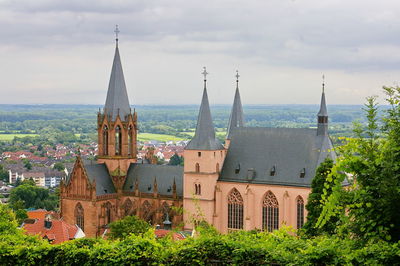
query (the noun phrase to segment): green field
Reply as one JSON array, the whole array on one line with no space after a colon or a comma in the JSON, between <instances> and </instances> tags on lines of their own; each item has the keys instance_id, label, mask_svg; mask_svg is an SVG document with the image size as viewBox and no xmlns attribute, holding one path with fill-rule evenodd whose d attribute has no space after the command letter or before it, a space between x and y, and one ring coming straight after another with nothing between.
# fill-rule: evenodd
<instances>
[{"instance_id":1,"label":"green field","mask_svg":"<svg viewBox=\"0 0 400 266\"><path fill-rule=\"evenodd\" d=\"M178 141L185 140L185 138L178 137L171 135L162 134L144 133L139 133L138 136L138 140L141 141L148 141L152 140L164 142L167 141Z\"/></svg>"},{"instance_id":2,"label":"green field","mask_svg":"<svg viewBox=\"0 0 400 266\"><path fill-rule=\"evenodd\" d=\"M0 141L11 141L15 138L13 137L21 137L19 138L26 137L35 137L40 135L36 134L22 134L16 133L18 134L0 134Z\"/></svg>"}]
</instances>

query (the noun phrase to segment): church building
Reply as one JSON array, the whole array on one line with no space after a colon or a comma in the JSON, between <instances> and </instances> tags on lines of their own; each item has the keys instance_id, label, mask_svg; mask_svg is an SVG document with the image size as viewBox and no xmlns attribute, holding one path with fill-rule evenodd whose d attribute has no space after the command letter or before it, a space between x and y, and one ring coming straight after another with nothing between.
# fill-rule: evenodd
<instances>
[{"instance_id":1,"label":"church building","mask_svg":"<svg viewBox=\"0 0 400 266\"><path fill-rule=\"evenodd\" d=\"M115 52L105 106L97 115L98 149L98 162L85 162L79 155L70 174L60 185L60 206L62 219L70 224L77 224L88 237L99 237L106 231L109 223L129 215L135 215L153 224L160 224L172 222L173 227L182 226L186 230L193 229L194 221L204 219L222 233L242 229L246 230L257 229L269 231L277 229L283 224L298 228L303 226L306 214L305 205L311 189L311 182L317 167L327 157L335 159L335 153L328 132L328 114L323 90L316 129L294 128L272 128L246 127L239 91L239 74L236 75L236 89L224 146L216 137L207 94L207 73L204 67L204 86L195 135L184 149L184 166L157 165L145 160L137 161L137 150L138 115L130 106L120 57L117 36ZM183 212L176 211L183 208Z\"/></svg>"}]
</instances>

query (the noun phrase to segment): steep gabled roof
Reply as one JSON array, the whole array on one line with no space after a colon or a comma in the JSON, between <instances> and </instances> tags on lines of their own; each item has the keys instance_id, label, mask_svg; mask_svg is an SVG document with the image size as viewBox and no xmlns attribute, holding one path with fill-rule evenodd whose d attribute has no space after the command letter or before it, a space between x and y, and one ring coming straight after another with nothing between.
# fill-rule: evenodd
<instances>
[{"instance_id":1,"label":"steep gabled roof","mask_svg":"<svg viewBox=\"0 0 400 266\"><path fill-rule=\"evenodd\" d=\"M335 159L336 157L333 147L328 136L316 136L316 129L286 128L254 128L244 127L242 128L236 128L232 133L231 143L229 147L225 161L220 174L219 181L252 183L259 184L270 184L305 187L310 187L318 164L328 157ZM274 175L271 174L271 170L274 170ZM304 170L304 176L300 175Z\"/></svg>"},{"instance_id":2,"label":"steep gabled roof","mask_svg":"<svg viewBox=\"0 0 400 266\"><path fill-rule=\"evenodd\" d=\"M237 127L242 127L246 124L244 124L244 119L243 110L240 96L239 89L237 86L236 90L233 104L231 112L228 126L227 131L227 137L225 138L230 139L231 137L231 132Z\"/></svg>"},{"instance_id":3,"label":"steep gabled roof","mask_svg":"<svg viewBox=\"0 0 400 266\"><path fill-rule=\"evenodd\" d=\"M137 163L133 163L129 166L127 177L123 189L125 191L133 192L135 189L135 183L138 182L139 187L139 191L143 193L154 193L154 181L156 178L158 192L160 195L171 196L173 195L173 185L175 181L176 187L176 192L179 197L183 196L183 166L162 165L144 164Z\"/></svg>"},{"instance_id":4,"label":"steep gabled roof","mask_svg":"<svg viewBox=\"0 0 400 266\"><path fill-rule=\"evenodd\" d=\"M195 135L185 148L187 150L220 150L224 148L218 139L216 139L214 126L212 120L209 104L207 92L207 88L204 88L202 100L199 112L196 130Z\"/></svg>"},{"instance_id":5,"label":"steep gabled roof","mask_svg":"<svg viewBox=\"0 0 400 266\"><path fill-rule=\"evenodd\" d=\"M124 121L126 116L130 113L130 108L128 96L126 88L122 66L118 46L116 46L114 59L109 84L106 101L104 108L104 112L111 117L111 121L114 121L119 113L120 119Z\"/></svg>"}]
</instances>

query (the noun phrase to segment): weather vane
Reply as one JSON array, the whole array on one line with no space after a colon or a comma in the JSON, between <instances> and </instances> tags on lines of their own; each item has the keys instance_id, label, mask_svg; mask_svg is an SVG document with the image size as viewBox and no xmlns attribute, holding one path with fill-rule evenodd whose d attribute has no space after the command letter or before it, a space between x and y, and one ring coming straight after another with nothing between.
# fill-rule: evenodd
<instances>
[{"instance_id":1,"label":"weather vane","mask_svg":"<svg viewBox=\"0 0 400 266\"><path fill-rule=\"evenodd\" d=\"M116 39L117 44L118 42L118 35L120 31L119 32L118 25L116 25L115 28L114 33L115 31Z\"/></svg>"},{"instance_id":2,"label":"weather vane","mask_svg":"<svg viewBox=\"0 0 400 266\"><path fill-rule=\"evenodd\" d=\"M235 74L237 86L238 88L239 78L240 76L237 69L236 72L236 76Z\"/></svg>"},{"instance_id":3,"label":"weather vane","mask_svg":"<svg viewBox=\"0 0 400 266\"><path fill-rule=\"evenodd\" d=\"M206 77L209 73L206 71L206 67L203 67L203 71L204 72L200 73L204 75L204 81L208 80L206 78Z\"/></svg>"}]
</instances>

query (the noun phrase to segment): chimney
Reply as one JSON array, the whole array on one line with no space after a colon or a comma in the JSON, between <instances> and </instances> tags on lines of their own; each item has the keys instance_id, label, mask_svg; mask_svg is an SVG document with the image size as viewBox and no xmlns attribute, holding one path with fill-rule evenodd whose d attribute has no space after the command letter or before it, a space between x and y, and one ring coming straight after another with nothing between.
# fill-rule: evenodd
<instances>
[{"instance_id":1,"label":"chimney","mask_svg":"<svg viewBox=\"0 0 400 266\"><path fill-rule=\"evenodd\" d=\"M44 226L46 229L50 229L52 225L51 215L49 214L47 214L44 221Z\"/></svg>"}]
</instances>

